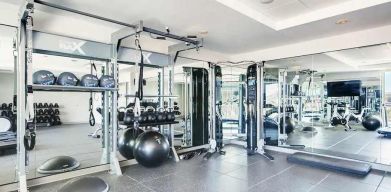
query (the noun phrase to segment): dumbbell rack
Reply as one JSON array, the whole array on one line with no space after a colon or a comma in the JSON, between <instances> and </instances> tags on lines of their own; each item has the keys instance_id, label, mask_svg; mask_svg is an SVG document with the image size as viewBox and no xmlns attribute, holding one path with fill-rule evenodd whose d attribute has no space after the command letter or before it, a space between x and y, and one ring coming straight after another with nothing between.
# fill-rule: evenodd
<instances>
[{"instance_id":1,"label":"dumbbell rack","mask_svg":"<svg viewBox=\"0 0 391 192\"><path fill-rule=\"evenodd\" d=\"M62 124L61 123L61 120L59 114L60 116L60 112L52 114L39 114L37 113L39 109L48 110L50 109L55 110L55 109L59 110L59 107L55 106L47 106L39 107L35 106L34 108L35 114L35 125L38 127L49 127ZM54 118L57 119L53 123L49 121L50 122L37 122L38 117L39 118L43 118L44 117Z\"/></svg>"}]
</instances>

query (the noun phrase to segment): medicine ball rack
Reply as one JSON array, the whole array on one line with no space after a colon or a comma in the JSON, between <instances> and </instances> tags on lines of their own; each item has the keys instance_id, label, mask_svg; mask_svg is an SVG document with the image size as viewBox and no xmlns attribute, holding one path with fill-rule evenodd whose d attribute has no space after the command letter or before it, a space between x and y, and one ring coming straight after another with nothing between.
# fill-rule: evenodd
<instances>
[{"instance_id":1,"label":"medicine ball rack","mask_svg":"<svg viewBox=\"0 0 391 192\"><path fill-rule=\"evenodd\" d=\"M168 47L169 55L154 53L144 55L145 66L156 67L168 66L168 95L173 96L174 64L178 56L179 52L202 47L202 40L175 35L167 31L161 31L143 26L143 22L133 25L72 9L39 0L22 0L18 16L17 36L14 45L15 70L14 107L13 111L17 113L17 162L16 169L17 183L0 186L0 191L13 191L28 192L28 186L32 186L71 178L109 169L112 174L121 175L120 163L117 157L117 141L118 135L117 131L118 123L117 119L118 97L118 63L125 64L139 66L133 55L140 52L130 48L121 47L121 40L131 36L139 36L143 31L164 38L168 38L181 42ZM101 161L103 165L61 174L49 176L44 178L38 178L27 181L27 173L29 162L29 155L25 140L32 141L35 136L36 127L33 123L34 116L33 95L34 91L73 92L102 92L103 96L102 135L102 144L103 152ZM105 74L113 76L116 82L116 88L97 88L75 87L32 85L32 77L33 53L52 55L67 57L100 61L106 62ZM120 25L126 27L111 35L112 42L108 44L86 40L33 31L33 16L36 3L44 6L69 12ZM172 143L174 136L174 130L168 125L169 138L173 156L176 161L180 161ZM130 165L136 163L130 159L129 162L121 162L121 165ZM159 88L164 96L164 87L162 83ZM169 107L173 107L171 97L169 99ZM139 108L139 102L136 98L136 109ZM163 99L159 98L160 104L163 105ZM81 47L72 48L76 45Z\"/></svg>"}]
</instances>

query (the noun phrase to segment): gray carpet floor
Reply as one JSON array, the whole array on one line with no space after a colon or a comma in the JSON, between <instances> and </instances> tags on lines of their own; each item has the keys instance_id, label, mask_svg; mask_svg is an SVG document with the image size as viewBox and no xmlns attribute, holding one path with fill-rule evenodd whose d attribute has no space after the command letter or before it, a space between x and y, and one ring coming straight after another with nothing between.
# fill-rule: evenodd
<instances>
[{"instance_id":1,"label":"gray carpet floor","mask_svg":"<svg viewBox=\"0 0 391 192\"><path fill-rule=\"evenodd\" d=\"M94 174L93 176L97 176L105 180L110 186L110 192L141 192L145 191L154 192L171 192L175 191L198 192L202 191L209 192L236 192L240 191L263 192L343 192L351 191L358 192L386 192L391 191L391 175L383 172L371 172L367 177L358 177L317 169L307 167L295 164L288 163L286 159L286 154L273 152L272 154L275 158L275 161L271 162L259 156L247 156L244 149L234 146L226 146L225 149L228 153L224 156L215 156L207 161L203 160L201 155L189 160L183 160L177 163L169 161L160 167L154 168L146 168L139 165L135 165L123 168L123 176L116 176L105 173ZM62 181L31 188L31 192L53 192L63 186L66 181Z\"/></svg>"}]
</instances>

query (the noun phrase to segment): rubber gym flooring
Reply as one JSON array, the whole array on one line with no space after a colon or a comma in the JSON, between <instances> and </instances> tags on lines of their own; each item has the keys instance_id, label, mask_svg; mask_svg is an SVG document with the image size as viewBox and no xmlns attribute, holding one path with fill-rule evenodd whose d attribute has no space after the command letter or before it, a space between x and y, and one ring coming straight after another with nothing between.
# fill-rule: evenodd
<instances>
[{"instance_id":1,"label":"rubber gym flooring","mask_svg":"<svg viewBox=\"0 0 391 192\"><path fill-rule=\"evenodd\" d=\"M230 145L225 147L227 154L224 156L215 156L211 159L207 161L203 160L201 155L189 160L183 160L177 163L170 161L157 168L145 168L139 165L135 165L123 168L123 176L116 176L105 173L93 174L100 177L109 183L111 188L110 192L126 192L133 191L138 192L149 191L166 192L179 191L183 192L202 191L236 192L240 191L269 192L339 192L353 191L356 192L387 192L391 191L391 174L373 171L367 176L363 178L326 171L288 163L286 159L286 154L273 152L271 154L275 157L275 161L271 162L259 156L247 156L244 149ZM41 186L33 187L31 192L50 192L55 191L67 181L62 181Z\"/></svg>"},{"instance_id":2,"label":"rubber gym flooring","mask_svg":"<svg viewBox=\"0 0 391 192\"><path fill-rule=\"evenodd\" d=\"M324 124L313 125L315 126L318 132L314 134L301 132L300 128L296 128L294 132L289 135L288 139L288 143L292 145L295 144L300 144L304 145L308 148L320 149L324 149L332 151L366 156L375 158L378 163L386 164L391 165L391 138L385 138L381 135L380 135L375 131L369 131L358 124L351 126L357 129L356 131L344 131L344 127L340 126L329 128Z\"/></svg>"}]
</instances>

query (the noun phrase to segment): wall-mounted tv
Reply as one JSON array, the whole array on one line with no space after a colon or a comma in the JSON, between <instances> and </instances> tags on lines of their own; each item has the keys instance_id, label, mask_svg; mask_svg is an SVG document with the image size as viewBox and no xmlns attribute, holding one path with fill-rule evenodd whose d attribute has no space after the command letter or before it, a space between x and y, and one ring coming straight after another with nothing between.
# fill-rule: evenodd
<instances>
[{"instance_id":1,"label":"wall-mounted tv","mask_svg":"<svg viewBox=\"0 0 391 192\"><path fill-rule=\"evenodd\" d=\"M343 81L331 82L327 82L327 96L330 97L336 97L355 96L360 96L361 94L361 88L362 84L361 80L352 80L350 81Z\"/></svg>"}]
</instances>

